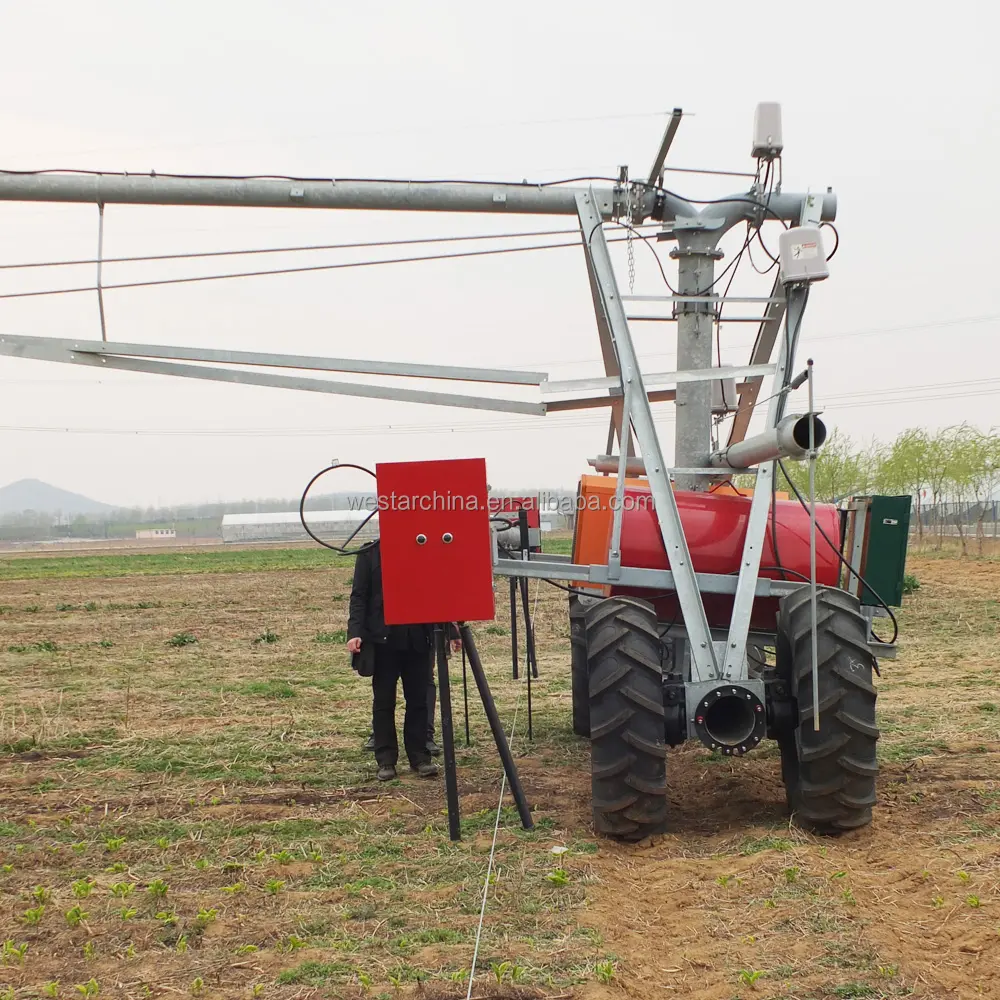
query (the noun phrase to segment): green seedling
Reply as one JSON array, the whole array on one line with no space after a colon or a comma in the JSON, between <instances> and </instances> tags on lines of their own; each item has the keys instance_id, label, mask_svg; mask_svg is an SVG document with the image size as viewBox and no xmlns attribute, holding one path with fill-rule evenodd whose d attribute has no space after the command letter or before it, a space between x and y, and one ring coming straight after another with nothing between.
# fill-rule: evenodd
<instances>
[{"instance_id":1,"label":"green seedling","mask_svg":"<svg viewBox=\"0 0 1000 1000\"><path fill-rule=\"evenodd\" d=\"M197 996L204 990L204 983L202 977L198 977L191 983L191 994Z\"/></svg>"},{"instance_id":2,"label":"green seedling","mask_svg":"<svg viewBox=\"0 0 1000 1000\"><path fill-rule=\"evenodd\" d=\"M238 946L234 952L238 955L252 954L258 951L257 946L252 944L246 944Z\"/></svg>"},{"instance_id":3,"label":"green seedling","mask_svg":"<svg viewBox=\"0 0 1000 1000\"><path fill-rule=\"evenodd\" d=\"M71 848L74 852L79 854L84 852L88 848L88 843L85 841L79 841L81 842L72 843Z\"/></svg>"},{"instance_id":4,"label":"green seedling","mask_svg":"<svg viewBox=\"0 0 1000 1000\"><path fill-rule=\"evenodd\" d=\"M168 640L166 644L172 647L178 648L197 643L197 639L192 633L177 633Z\"/></svg>"},{"instance_id":5,"label":"green seedling","mask_svg":"<svg viewBox=\"0 0 1000 1000\"><path fill-rule=\"evenodd\" d=\"M178 954L182 954L186 953L188 946L188 939L186 935L181 935L177 941L175 948Z\"/></svg>"},{"instance_id":6,"label":"green seedling","mask_svg":"<svg viewBox=\"0 0 1000 1000\"><path fill-rule=\"evenodd\" d=\"M238 894L244 891L245 887L244 883L238 882L233 885L222 887L222 891L230 895Z\"/></svg>"},{"instance_id":7,"label":"green seedling","mask_svg":"<svg viewBox=\"0 0 1000 1000\"><path fill-rule=\"evenodd\" d=\"M509 975L513 964L506 960L505 962L491 964L491 970L498 985L502 984Z\"/></svg>"},{"instance_id":8,"label":"green seedling","mask_svg":"<svg viewBox=\"0 0 1000 1000\"><path fill-rule=\"evenodd\" d=\"M256 645L277 643L280 639L280 635L279 635L268 628L251 642Z\"/></svg>"},{"instance_id":9,"label":"green seedling","mask_svg":"<svg viewBox=\"0 0 1000 1000\"><path fill-rule=\"evenodd\" d=\"M148 894L155 899L162 899L167 895L168 889L168 884L160 879L154 879L149 885L147 889Z\"/></svg>"},{"instance_id":10,"label":"green seedling","mask_svg":"<svg viewBox=\"0 0 1000 1000\"><path fill-rule=\"evenodd\" d=\"M83 997L95 997L99 995L100 989L98 982L92 978L87 984L78 984L74 987Z\"/></svg>"},{"instance_id":11,"label":"green seedling","mask_svg":"<svg viewBox=\"0 0 1000 1000\"><path fill-rule=\"evenodd\" d=\"M284 849L272 855L272 859L282 864L288 864L294 861L294 854Z\"/></svg>"},{"instance_id":12,"label":"green seedling","mask_svg":"<svg viewBox=\"0 0 1000 1000\"><path fill-rule=\"evenodd\" d=\"M966 901L969 906L973 908L979 908L981 905L981 901L979 897L975 895L971 895L967 897Z\"/></svg>"},{"instance_id":13,"label":"green seedling","mask_svg":"<svg viewBox=\"0 0 1000 1000\"><path fill-rule=\"evenodd\" d=\"M264 888L270 895L276 895L284 889L285 883L284 881L276 879L269 879L265 884Z\"/></svg>"},{"instance_id":14,"label":"green seedling","mask_svg":"<svg viewBox=\"0 0 1000 1000\"><path fill-rule=\"evenodd\" d=\"M282 939L278 944L277 949L279 953L290 952L306 947L307 942L293 934L289 934L286 938Z\"/></svg>"},{"instance_id":15,"label":"green seedling","mask_svg":"<svg viewBox=\"0 0 1000 1000\"><path fill-rule=\"evenodd\" d=\"M96 884L95 880L89 879L76 880L72 885L72 892L74 897L78 899L83 899L89 896Z\"/></svg>"},{"instance_id":16,"label":"green seedling","mask_svg":"<svg viewBox=\"0 0 1000 1000\"><path fill-rule=\"evenodd\" d=\"M760 970L741 970L738 976L740 982L748 986L754 987L758 979L759 979L765 974Z\"/></svg>"},{"instance_id":17,"label":"green seedling","mask_svg":"<svg viewBox=\"0 0 1000 1000\"><path fill-rule=\"evenodd\" d=\"M20 965L23 965L25 956L29 947L27 943L17 944L13 940L7 939L0 948L0 961L4 966L11 962L15 962Z\"/></svg>"},{"instance_id":18,"label":"green seedling","mask_svg":"<svg viewBox=\"0 0 1000 1000\"><path fill-rule=\"evenodd\" d=\"M971 877L967 872L961 870L956 873L958 878L961 882L966 883L970 881Z\"/></svg>"},{"instance_id":19,"label":"green seedling","mask_svg":"<svg viewBox=\"0 0 1000 1000\"><path fill-rule=\"evenodd\" d=\"M89 914L78 905L76 905L66 912L65 917L67 923L71 928L76 928L88 918Z\"/></svg>"},{"instance_id":20,"label":"green seedling","mask_svg":"<svg viewBox=\"0 0 1000 1000\"><path fill-rule=\"evenodd\" d=\"M110 890L114 897L124 900L131 896L135 889L135 884L126 882L118 882L111 885Z\"/></svg>"},{"instance_id":21,"label":"green seedling","mask_svg":"<svg viewBox=\"0 0 1000 1000\"><path fill-rule=\"evenodd\" d=\"M58 997L59 993L59 981L51 981L42 986L42 991L46 996L54 998Z\"/></svg>"},{"instance_id":22,"label":"green seedling","mask_svg":"<svg viewBox=\"0 0 1000 1000\"><path fill-rule=\"evenodd\" d=\"M83 948L83 955L86 960L92 960L96 958L96 948L93 941L87 941Z\"/></svg>"},{"instance_id":23,"label":"green seedling","mask_svg":"<svg viewBox=\"0 0 1000 1000\"><path fill-rule=\"evenodd\" d=\"M112 853L120 849L126 842L126 838L122 837L117 837L113 838L108 838L105 842L105 847L108 852Z\"/></svg>"},{"instance_id":24,"label":"green seedling","mask_svg":"<svg viewBox=\"0 0 1000 1000\"><path fill-rule=\"evenodd\" d=\"M568 884L570 880L568 873L563 868L557 868L545 875L546 880L552 884L558 886L564 886Z\"/></svg>"},{"instance_id":25,"label":"green seedling","mask_svg":"<svg viewBox=\"0 0 1000 1000\"><path fill-rule=\"evenodd\" d=\"M798 879L801 873L799 867L791 867L784 869L783 873L787 884L794 884Z\"/></svg>"},{"instance_id":26,"label":"green seedling","mask_svg":"<svg viewBox=\"0 0 1000 1000\"><path fill-rule=\"evenodd\" d=\"M128 864L122 860L111 865L104 869L105 872L111 874L122 874L128 871Z\"/></svg>"},{"instance_id":27,"label":"green seedling","mask_svg":"<svg viewBox=\"0 0 1000 1000\"><path fill-rule=\"evenodd\" d=\"M196 921L201 927L206 927L217 919L218 915L217 909L213 908L211 909L202 909L198 911Z\"/></svg>"},{"instance_id":28,"label":"green seedling","mask_svg":"<svg viewBox=\"0 0 1000 1000\"><path fill-rule=\"evenodd\" d=\"M31 898L38 903L42 905L50 903L52 898L52 894L51 890L38 884L31 894Z\"/></svg>"},{"instance_id":29,"label":"green seedling","mask_svg":"<svg viewBox=\"0 0 1000 1000\"><path fill-rule=\"evenodd\" d=\"M24 923L28 926L38 926L40 923L45 911L45 905L40 905L34 908L26 910L23 916Z\"/></svg>"},{"instance_id":30,"label":"green seedling","mask_svg":"<svg viewBox=\"0 0 1000 1000\"><path fill-rule=\"evenodd\" d=\"M161 837L154 840L154 845L161 850L167 850L170 846L169 840L165 837Z\"/></svg>"},{"instance_id":31,"label":"green seedling","mask_svg":"<svg viewBox=\"0 0 1000 1000\"><path fill-rule=\"evenodd\" d=\"M136 916L138 911L134 908L126 907L121 908L119 912L120 916L123 921L127 921L132 919Z\"/></svg>"},{"instance_id":32,"label":"green seedling","mask_svg":"<svg viewBox=\"0 0 1000 1000\"><path fill-rule=\"evenodd\" d=\"M177 923L177 919L175 915L168 911L159 911L155 913L154 918L159 921L165 926L173 926Z\"/></svg>"}]
</instances>

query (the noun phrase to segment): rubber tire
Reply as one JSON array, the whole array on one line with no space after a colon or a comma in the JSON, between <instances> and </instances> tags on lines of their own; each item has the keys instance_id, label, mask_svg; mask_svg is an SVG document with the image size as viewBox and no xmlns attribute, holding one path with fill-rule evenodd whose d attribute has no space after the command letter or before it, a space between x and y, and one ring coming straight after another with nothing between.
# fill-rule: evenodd
<instances>
[{"instance_id":1,"label":"rubber tire","mask_svg":"<svg viewBox=\"0 0 1000 1000\"><path fill-rule=\"evenodd\" d=\"M665 831L667 822L665 725L659 639L655 610L645 602L630 598L612 598L601 600L587 610L586 625L589 677L589 710L591 726L592 801L595 830L600 834L632 842Z\"/></svg>"},{"instance_id":2,"label":"rubber tire","mask_svg":"<svg viewBox=\"0 0 1000 1000\"><path fill-rule=\"evenodd\" d=\"M876 800L877 752L876 690L873 684L875 659L867 643L868 626L856 598L841 589L820 588L817 597L818 663L820 731L814 731L810 591L806 586L782 599L778 619L778 672L787 679L797 706L797 727L779 738L784 779L790 809L799 825L818 834L834 835L869 825Z\"/></svg>"},{"instance_id":3,"label":"rubber tire","mask_svg":"<svg viewBox=\"0 0 1000 1000\"><path fill-rule=\"evenodd\" d=\"M573 733L589 740L590 732L589 677L587 653L586 622L586 610L600 599L574 594L569 597L570 638L571 644L571 680Z\"/></svg>"}]
</instances>

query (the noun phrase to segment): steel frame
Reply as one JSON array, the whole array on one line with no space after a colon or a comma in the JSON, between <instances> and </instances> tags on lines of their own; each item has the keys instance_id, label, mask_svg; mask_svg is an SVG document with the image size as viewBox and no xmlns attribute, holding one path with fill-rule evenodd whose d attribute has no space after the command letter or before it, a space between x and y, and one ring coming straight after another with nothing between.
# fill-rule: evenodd
<instances>
[{"instance_id":1,"label":"steel frame","mask_svg":"<svg viewBox=\"0 0 1000 1000\"><path fill-rule=\"evenodd\" d=\"M275 178L182 177L162 175L0 173L0 200L94 203L102 210L105 204L214 205L576 216L579 223L606 377L549 382L545 373L414 364L12 335L0 335L0 355L228 382L533 415L600 406L612 408L605 460L618 464L617 500L608 565L579 566L556 558L509 560L493 556L497 574L675 590L690 651L690 682L700 684L748 679L746 649L754 597L782 595L802 585L758 578L774 470L759 467L738 577L718 577L694 572L669 473L685 488L704 489L724 472L711 467L707 446L711 417L711 379L743 377L728 444L744 440L765 376L773 375L765 427L772 429L783 414L796 337L806 300L805 285L784 287L777 277L768 296L727 298L711 292L719 239L738 223L760 224L766 216L799 225L835 219L836 196L772 192L764 207L758 187L698 208L663 189L657 181L682 115L677 108L669 122L648 183L622 183L609 187L581 188L524 184ZM667 296L620 295L602 224L622 217L663 222L662 239L675 240L680 279L678 294ZM636 464L634 438L649 484L671 570L640 570L621 565L620 545L625 472ZM630 333L625 301L672 301L678 326L678 371L643 376ZM515 385L537 391L535 399L505 399L290 376L250 370L252 366ZM764 304L757 343L747 366L711 367L711 327L724 301ZM650 402L677 398L685 404L676 424L675 470L664 461ZM701 593L733 593L733 616L724 637L708 625ZM560 393L597 391L565 400ZM770 360L776 342L781 346L776 363Z\"/></svg>"}]
</instances>

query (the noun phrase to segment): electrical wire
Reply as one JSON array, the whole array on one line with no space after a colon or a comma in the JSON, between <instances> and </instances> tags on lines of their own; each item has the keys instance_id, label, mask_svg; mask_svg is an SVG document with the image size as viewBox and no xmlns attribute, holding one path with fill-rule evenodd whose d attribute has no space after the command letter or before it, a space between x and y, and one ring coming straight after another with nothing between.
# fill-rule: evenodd
<instances>
[{"instance_id":1,"label":"electrical wire","mask_svg":"<svg viewBox=\"0 0 1000 1000\"><path fill-rule=\"evenodd\" d=\"M299 517L303 528L313 540L322 546L343 555L355 555L372 547L378 542L378 538L365 543L353 551L347 548L350 542L369 522L378 512L377 506L355 529L342 546L331 544L318 537L310 528L305 517L305 506L309 491L318 479L333 469L350 468L362 471L376 479L375 473L363 466L351 463L336 463L323 469L312 477L306 486L301 497L299 507Z\"/></svg>"},{"instance_id":2,"label":"electrical wire","mask_svg":"<svg viewBox=\"0 0 1000 1000\"><path fill-rule=\"evenodd\" d=\"M627 223L616 220L616 224L631 232L643 241L651 251L659 269L664 283L670 292L675 295L678 294L671 284L667 276L661 260L650 240L655 239L642 233L635 227Z\"/></svg>"},{"instance_id":3,"label":"electrical wire","mask_svg":"<svg viewBox=\"0 0 1000 1000\"><path fill-rule=\"evenodd\" d=\"M839 548L829 537L821 526L817 523L816 528L835 554L840 562L861 584L863 588L867 589L887 613L893 624L893 637L887 642L891 645L896 642L899 633L898 622L892 610L861 574L856 571L844 557ZM779 458L778 464L785 478L798 500L805 510L809 512L809 505L789 475L783 463ZM883 642L872 630L873 637L879 642Z\"/></svg>"},{"instance_id":4,"label":"electrical wire","mask_svg":"<svg viewBox=\"0 0 1000 1000\"><path fill-rule=\"evenodd\" d=\"M829 222L822 222L820 228L828 227L834 232L835 238L835 244L833 249L830 254L826 258L827 262L833 259L839 248L840 239L839 232L833 224Z\"/></svg>"},{"instance_id":5,"label":"electrical wire","mask_svg":"<svg viewBox=\"0 0 1000 1000\"><path fill-rule=\"evenodd\" d=\"M549 236L577 236L580 229L561 229L508 233L431 237L407 239L352 242L346 243L254 248L229 250L115 257L106 257L100 262L104 264L147 262L239 256L360 249L381 247L476 241L492 239L497 240ZM0 264L0 271L72 266L94 265L99 262L97 258Z\"/></svg>"}]
</instances>

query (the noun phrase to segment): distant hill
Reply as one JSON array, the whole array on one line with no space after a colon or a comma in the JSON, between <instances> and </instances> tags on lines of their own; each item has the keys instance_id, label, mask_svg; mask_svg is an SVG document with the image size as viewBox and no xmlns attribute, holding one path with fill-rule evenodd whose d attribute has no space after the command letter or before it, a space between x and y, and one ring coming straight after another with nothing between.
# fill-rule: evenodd
<instances>
[{"instance_id":1,"label":"distant hill","mask_svg":"<svg viewBox=\"0 0 1000 1000\"><path fill-rule=\"evenodd\" d=\"M65 516L108 514L114 507L79 494L59 488L35 479L25 479L0 487L0 516L31 510L42 513L55 514L60 513Z\"/></svg>"}]
</instances>

